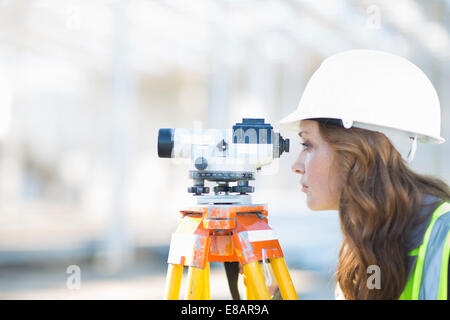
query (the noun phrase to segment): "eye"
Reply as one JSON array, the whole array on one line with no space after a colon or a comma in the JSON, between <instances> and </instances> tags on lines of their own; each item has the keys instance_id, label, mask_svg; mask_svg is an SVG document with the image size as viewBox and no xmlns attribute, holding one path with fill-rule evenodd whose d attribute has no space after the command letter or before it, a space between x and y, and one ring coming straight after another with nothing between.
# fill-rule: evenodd
<instances>
[{"instance_id":1,"label":"eye","mask_svg":"<svg viewBox=\"0 0 450 320\"><path fill-rule=\"evenodd\" d=\"M312 147L311 146L309 142L305 142L300 144L303 146L303 150L308 150Z\"/></svg>"}]
</instances>

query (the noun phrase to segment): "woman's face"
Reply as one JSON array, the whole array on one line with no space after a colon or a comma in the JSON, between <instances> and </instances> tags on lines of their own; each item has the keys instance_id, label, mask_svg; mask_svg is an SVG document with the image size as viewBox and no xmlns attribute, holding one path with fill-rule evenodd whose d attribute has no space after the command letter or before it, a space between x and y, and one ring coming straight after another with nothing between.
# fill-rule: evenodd
<instances>
[{"instance_id":1,"label":"woman's face","mask_svg":"<svg viewBox=\"0 0 450 320\"><path fill-rule=\"evenodd\" d=\"M297 159L292 166L293 172L300 174L300 183L302 187L302 191L306 193L307 201L307 206L312 210L339 210L339 196L341 187L338 178L337 172L332 170L332 163L333 151L327 142L324 141L320 135L317 121L307 120L300 121L300 130L299 134L303 147Z\"/></svg>"}]
</instances>

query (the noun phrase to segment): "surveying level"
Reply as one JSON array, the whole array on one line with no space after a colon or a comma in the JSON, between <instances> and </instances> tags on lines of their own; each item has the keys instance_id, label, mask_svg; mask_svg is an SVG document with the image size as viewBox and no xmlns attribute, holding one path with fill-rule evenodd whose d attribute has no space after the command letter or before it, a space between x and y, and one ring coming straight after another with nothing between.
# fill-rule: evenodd
<instances>
[{"instance_id":1,"label":"surveying level","mask_svg":"<svg viewBox=\"0 0 450 320\"><path fill-rule=\"evenodd\" d=\"M195 184L187 189L197 197L197 205L180 211L181 217L179 226L171 239L168 261L169 266L166 280L165 299L179 299L182 275L184 266L189 267L188 276L187 299L210 299L209 262L222 262L227 266L237 265L241 267L246 288L246 298L258 300L271 299L258 261L269 261L283 299L298 299L283 257L283 253L275 232L268 226L268 211L266 205L252 203L250 193L254 192L254 187L249 185L249 181L255 179L255 172L289 150L289 140L274 132L271 125L264 123L264 119L244 119L242 123L238 123L230 130L204 129L160 129L158 137L158 156L169 158L179 157L191 159L190 177ZM227 275L233 298L238 299L240 294L233 293L229 267ZM214 195L209 194L210 188L205 185L205 181L212 181L217 185L213 187ZM237 185L230 186L230 182Z\"/></svg>"}]
</instances>

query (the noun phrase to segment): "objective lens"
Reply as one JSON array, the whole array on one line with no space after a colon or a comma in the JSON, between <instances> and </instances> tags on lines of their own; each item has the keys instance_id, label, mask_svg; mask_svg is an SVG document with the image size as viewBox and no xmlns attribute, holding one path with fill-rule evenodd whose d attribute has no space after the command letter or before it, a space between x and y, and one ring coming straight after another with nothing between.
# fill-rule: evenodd
<instances>
[{"instance_id":1,"label":"objective lens","mask_svg":"<svg viewBox=\"0 0 450 320\"><path fill-rule=\"evenodd\" d=\"M174 133L174 129L170 128L160 128L158 134L158 156L162 158L172 158L173 149L174 145L173 135Z\"/></svg>"}]
</instances>

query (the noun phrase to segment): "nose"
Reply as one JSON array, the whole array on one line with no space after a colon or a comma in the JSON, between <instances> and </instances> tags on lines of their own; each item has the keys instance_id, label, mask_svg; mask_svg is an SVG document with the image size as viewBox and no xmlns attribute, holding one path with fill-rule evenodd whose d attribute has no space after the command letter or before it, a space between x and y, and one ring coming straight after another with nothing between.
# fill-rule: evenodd
<instances>
[{"instance_id":1,"label":"nose","mask_svg":"<svg viewBox=\"0 0 450 320\"><path fill-rule=\"evenodd\" d=\"M305 172L305 170L303 158L302 156L303 152L300 152L300 153L296 160L292 165L291 168L294 173L300 174L304 174Z\"/></svg>"}]
</instances>

